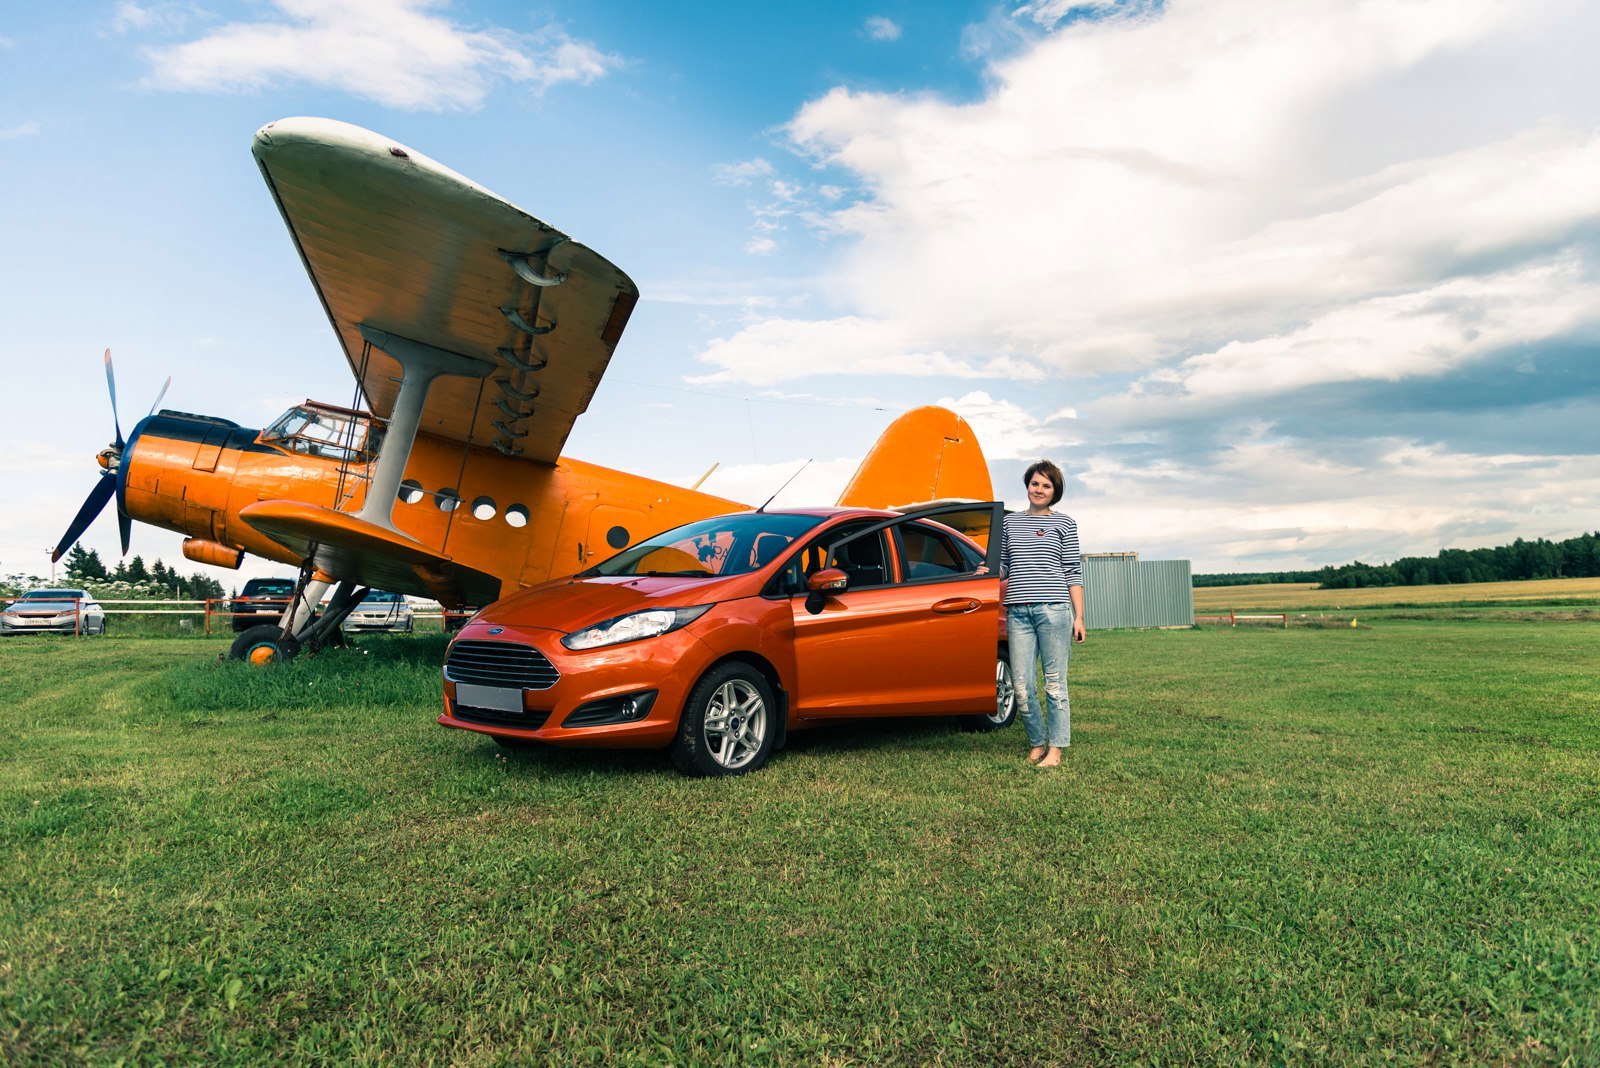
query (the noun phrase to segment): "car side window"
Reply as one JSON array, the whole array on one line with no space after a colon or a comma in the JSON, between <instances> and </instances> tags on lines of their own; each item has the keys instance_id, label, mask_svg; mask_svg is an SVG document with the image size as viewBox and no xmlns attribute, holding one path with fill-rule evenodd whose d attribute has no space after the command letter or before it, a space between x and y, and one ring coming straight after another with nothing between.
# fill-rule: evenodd
<instances>
[{"instance_id":1,"label":"car side window","mask_svg":"<svg viewBox=\"0 0 1600 1068\"><path fill-rule=\"evenodd\" d=\"M973 574L983 563L983 558L975 548L956 537L949 531L925 523L909 523L896 528L902 563L901 581L910 581L954 578Z\"/></svg>"},{"instance_id":2,"label":"car side window","mask_svg":"<svg viewBox=\"0 0 1600 1068\"><path fill-rule=\"evenodd\" d=\"M889 581L888 559L883 532L857 539L835 549L838 542L869 525L871 520L851 524L828 531L825 535L806 544L774 578L767 590L771 595L792 596L807 593L807 577L824 567L833 566L844 570L848 578L848 590L886 585Z\"/></svg>"}]
</instances>

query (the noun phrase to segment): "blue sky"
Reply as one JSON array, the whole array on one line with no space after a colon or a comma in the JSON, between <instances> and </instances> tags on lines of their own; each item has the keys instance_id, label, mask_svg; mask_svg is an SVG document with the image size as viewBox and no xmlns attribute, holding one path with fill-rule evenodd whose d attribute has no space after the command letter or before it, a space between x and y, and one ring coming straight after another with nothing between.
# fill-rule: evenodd
<instances>
[{"instance_id":1,"label":"blue sky","mask_svg":"<svg viewBox=\"0 0 1600 1068\"><path fill-rule=\"evenodd\" d=\"M1058 460L1088 549L1190 559L1201 572L1315 566L1578 533L1600 527L1600 289L1595 276L1600 173L1600 13L1579 0L1450 0L1110 3L679 4L378 0L151 3L12 4L0 18L1 375L11 411L0 426L0 573L35 572L96 476L92 456L112 436L99 355L113 349L126 429L173 375L165 405L258 426L304 397L349 404L354 386L247 148L257 127L287 115L322 115L373 128L466 174L617 262L644 294L600 391L567 445L569 455L685 484L720 462L707 489L758 502L811 458L781 502L830 501L895 411L946 402L974 422L1006 497L1031 458ZM140 527L134 551L178 562L179 536ZM84 542L115 556L115 524L106 518Z\"/></svg>"}]
</instances>

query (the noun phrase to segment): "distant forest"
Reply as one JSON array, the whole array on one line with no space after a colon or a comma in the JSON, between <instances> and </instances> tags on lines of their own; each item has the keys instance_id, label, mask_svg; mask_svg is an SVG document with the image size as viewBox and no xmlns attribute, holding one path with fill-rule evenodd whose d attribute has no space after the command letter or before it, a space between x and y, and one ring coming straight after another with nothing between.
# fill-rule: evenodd
<instances>
[{"instance_id":1,"label":"distant forest","mask_svg":"<svg viewBox=\"0 0 1600 1068\"><path fill-rule=\"evenodd\" d=\"M1434 557L1405 557L1388 564L1373 565L1357 562L1302 571L1202 574L1193 576L1193 587L1281 583L1317 583L1323 589L1405 586L1600 576L1600 531L1558 542L1518 539L1510 545L1472 550L1443 549Z\"/></svg>"}]
</instances>

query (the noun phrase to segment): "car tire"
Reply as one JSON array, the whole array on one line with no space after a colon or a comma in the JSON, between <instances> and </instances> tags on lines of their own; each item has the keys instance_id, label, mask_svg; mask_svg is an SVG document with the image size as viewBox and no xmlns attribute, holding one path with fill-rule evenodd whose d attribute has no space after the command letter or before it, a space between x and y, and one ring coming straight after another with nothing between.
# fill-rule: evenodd
<instances>
[{"instance_id":1,"label":"car tire","mask_svg":"<svg viewBox=\"0 0 1600 1068\"><path fill-rule=\"evenodd\" d=\"M264 624L249 628L236 638L230 647L229 659L245 661L254 665L267 665L291 660L299 653L299 642L284 633L277 625Z\"/></svg>"},{"instance_id":2,"label":"car tire","mask_svg":"<svg viewBox=\"0 0 1600 1068\"><path fill-rule=\"evenodd\" d=\"M1010 665L1005 652L1001 651L996 658L996 704L994 712L962 718L962 724L968 730L984 733L1000 730L1009 726L1015 721L1017 710L1015 693L1012 686Z\"/></svg>"},{"instance_id":3,"label":"car tire","mask_svg":"<svg viewBox=\"0 0 1600 1068\"><path fill-rule=\"evenodd\" d=\"M711 669L693 688L681 714L677 735L671 747L672 760L679 771L689 776L706 777L744 774L760 768L771 754L779 731L777 702L765 677L753 667L739 662L727 662Z\"/></svg>"}]
</instances>

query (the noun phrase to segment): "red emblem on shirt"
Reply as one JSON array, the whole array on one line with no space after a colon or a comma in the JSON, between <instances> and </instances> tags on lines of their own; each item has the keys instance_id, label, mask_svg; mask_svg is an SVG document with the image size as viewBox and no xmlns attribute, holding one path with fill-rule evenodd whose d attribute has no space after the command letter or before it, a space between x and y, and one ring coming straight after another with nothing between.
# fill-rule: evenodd
<instances>
[{"instance_id":1,"label":"red emblem on shirt","mask_svg":"<svg viewBox=\"0 0 1600 1068\"><path fill-rule=\"evenodd\" d=\"M1035 531L1035 535L1040 537L1045 536L1045 529L1039 529Z\"/></svg>"}]
</instances>

